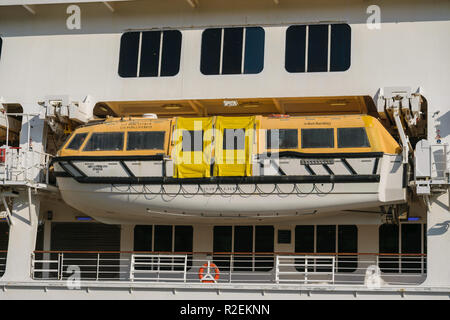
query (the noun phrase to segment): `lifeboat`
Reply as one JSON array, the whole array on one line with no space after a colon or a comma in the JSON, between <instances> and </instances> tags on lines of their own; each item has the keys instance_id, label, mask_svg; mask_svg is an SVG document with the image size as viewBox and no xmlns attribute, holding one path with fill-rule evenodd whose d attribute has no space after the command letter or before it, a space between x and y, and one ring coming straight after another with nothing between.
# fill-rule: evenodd
<instances>
[{"instance_id":1,"label":"lifeboat","mask_svg":"<svg viewBox=\"0 0 450 320\"><path fill-rule=\"evenodd\" d=\"M103 222L142 220L150 218L199 219L241 218L256 219L270 218L280 219L322 212L389 205L406 201L406 169L402 162L401 147L376 118L368 115L304 116L273 116L241 116L181 117L154 119L143 117L109 118L102 122L77 128L62 147L53 163L57 181L63 200L73 207Z\"/></svg>"}]
</instances>

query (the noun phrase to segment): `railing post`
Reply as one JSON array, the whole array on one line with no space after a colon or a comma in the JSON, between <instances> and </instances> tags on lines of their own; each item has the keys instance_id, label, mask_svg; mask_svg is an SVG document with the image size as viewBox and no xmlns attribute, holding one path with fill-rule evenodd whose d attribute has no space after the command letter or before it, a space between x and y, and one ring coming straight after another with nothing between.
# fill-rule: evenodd
<instances>
[{"instance_id":1,"label":"railing post","mask_svg":"<svg viewBox=\"0 0 450 320\"><path fill-rule=\"evenodd\" d=\"M305 256L305 261L304 265L305 271L305 276L304 283L307 284L308 282L308 256Z\"/></svg>"},{"instance_id":2,"label":"railing post","mask_svg":"<svg viewBox=\"0 0 450 320\"><path fill-rule=\"evenodd\" d=\"M35 254L33 251L31 254L31 260L30 275L33 280L34 280L34 276L35 262Z\"/></svg>"},{"instance_id":3,"label":"railing post","mask_svg":"<svg viewBox=\"0 0 450 320\"><path fill-rule=\"evenodd\" d=\"M187 260L188 255L186 254L185 253L184 260L184 279L183 279L186 284L187 278L187 262L188 258Z\"/></svg>"},{"instance_id":4,"label":"railing post","mask_svg":"<svg viewBox=\"0 0 450 320\"><path fill-rule=\"evenodd\" d=\"M134 254L132 253L131 255L130 262L129 279L130 281L134 281Z\"/></svg>"},{"instance_id":5,"label":"railing post","mask_svg":"<svg viewBox=\"0 0 450 320\"><path fill-rule=\"evenodd\" d=\"M278 285L279 283L279 264L280 266L279 259L279 255L276 255L275 258L275 281Z\"/></svg>"},{"instance_id":6,"label":"railing post","mask_svg":"<svg viewBox=\"0 0 450 320\"><path fill-rule=\"evenodd\" d=\"M96 272L96 281L98 281L99 277L99 269L100 257L100 253L97 253L97 257Z\"/></svg>"},{"instance_id":7,"label":"railing post","mask_svg":"<svg viewBox=\"0 0 450 320\"><path fill-rule=\"evenodd\" d=\"M229 278L229 283L233 282L232 281L232 271L234 267L234 255L230 255L230 263Z\"/></svg>"},{"instance_id":8,"label":"railing post","mask_svg":"<svg viewBox=\"0 0 450 320\"><path fill-rule=\"evenodd\" d=\"M335 270L336 264L335 266L336 260L336 256L333 256L332 259L332 282L334 285L335 277Z\"/></svg>"}]
</instances>

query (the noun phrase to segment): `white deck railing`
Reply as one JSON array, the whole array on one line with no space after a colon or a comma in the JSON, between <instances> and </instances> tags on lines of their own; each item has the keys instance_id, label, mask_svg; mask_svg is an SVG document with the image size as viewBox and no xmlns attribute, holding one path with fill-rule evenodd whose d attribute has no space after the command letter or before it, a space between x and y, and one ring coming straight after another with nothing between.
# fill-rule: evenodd
<instances>
[{"instance_id":1,"label":"white deck railing","mask_svg":"<svg viewBox=\"0 0 450 320\"><path fill-rule=\"evenodd\" d=\"M339 284L360 285L417 284L423 282L426 276L426 254L394 254L356 253L334 254L252 253L163 253L60 251L36 251L33 255L31 271L34 280L63 280L77 278L84 281L115 281L193 283L239 283L270 284L310 284L333 285Z\"/></svg>"}]
</instances>

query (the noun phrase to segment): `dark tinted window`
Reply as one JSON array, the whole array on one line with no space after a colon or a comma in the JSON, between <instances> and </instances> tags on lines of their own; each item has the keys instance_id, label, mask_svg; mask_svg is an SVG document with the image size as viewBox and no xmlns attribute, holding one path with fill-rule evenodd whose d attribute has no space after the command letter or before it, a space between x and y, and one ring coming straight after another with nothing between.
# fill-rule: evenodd
<instances>
[{"instance_id":1,"label":"dark tinted window","mask_svg":"<svg viewBox=\"0 0 450 320\"><path fill-rule=\"evenodd\" d=\"M324 129L301 129L302 148L334 148L334 129L330 128L326 128Z\"/></svg>"},{"instance_id":2,"label":"dark tinted window","mask_svg":"<svg viewBox=\"0 0 450 320\"><path fill-rule=\"evenodd\" d=\"M399 229L398 225L390 224L382 224L379 229L379 250L380 254L384 253L395 254L399 254ZM386 273L395 273L399 271L399 260L397 256L381 256L379 259L380 263L379 264L382 271Z\"/></svg>"},{"instance_id":3,"label":"dark tinted window","mask_svg":"<svg viewBox=\"0 0 450 320\"><path fill-rule=\"evenodd\" d=\"M227 28L221 29L217 28L207 29L203 32L202 38L201 57L201 72L206 75L229 74L244 74L258 73L262 71L264 62L264 30L260 27L249 27L247 28L237 27L235 28Z\"/></svg>"},{"instance_id":4,"label":"dark tinted window","mask_svg":"<svg viewBox=\"0 0 450 320\"><path fill-rule=\"evenodd\" d=\"M180 65L182 36L180 31L176 30L163 31L162 55L160 76L173 76L178 74Z\"/></svg>"},{"instance_id":5,"label":"dark tinted window","mask_svg":"<svg viewBox=\"0 0 450 320\"><path fill-rule=\"evenodd\" d=\"M155 226L154 235L154 251L158 251L171 252L172 250L172 226L168 225L157 225Z\"/></svg>"},{"instance_id":6,"label":"dark tinted window","mask_svg":"<svg viewBox=\"0 0 450 320\"><path fill-rule=\"evenodd\" d=\"M224 31L223 56L222 61L222 74L240 74L242 70L242 56L243 34L243 28L225 28Z\"/></svg>"},{"instance_id":7,"label":"dark tinted window","mask_svg":"<svg viewBox=\"0 0 450 320\"><path fill-rule=\"evenodd\" d=\"M408 254L422 254L422 224L401 224L401 252ZM421 258L418 256L405 256L402 260L401 269L402 267L402 272L413 273L421 273Z\"/></svg>"},{"instance_id":8,"label":"dark tinted window","mask_svg":"<svg viewBox=\"0 0 450 320\"><path fill-rule=\"evenodd\" d=\"M337 128L338 142L338 148L347 148L370 147L368 139L365 128Z\"/></svg>"},{"instance_id":9,"label":"dark tinted window","mask_svg":"<svg viewBox=\"0 0 450 320\"><path fill-rule=\"evenodd\" d=\"M303 225L301 226L296 226L295 231L295 253L314 253L314 226ZM299 259L295 259L296 266L296 270L300 272L304 272L306 267L304 267L306 260L301 258ZM310 267L308 271L312 272L315 269Z\"/></svg>"},{"instance_id":10,"label":"dark tinted window","mask_svg":"<svg viewBox=\"0 0 450 320\"><path fill-rule=\"evenodd\" d=\"M254 251L257 252L270 253L274 251L274 226L255 226L255 232ZM255 258L255 271L270 271L273 267L273 257L269 256L261 256Z\"/></svg>"},{"instance_id":11,"label":"dark tinted window","mask_svg":"<svg viewBox=\"0 0 450 320\"><path fill-rule=\"evenodd\" d=\"M271 130L267 130L266 137L266 149L294 149L298 148L298 129L273 129Z\"/></svg>"},{"instance_id":12,"label":"dark tinted window","mask_svg":"<svg viewBox=\"0 0 450 320\"><path fill-rule=\"evenodd\" d=\"M84 148L84 151L106 151L123 150L123 140L124 136L123 132L111 132L107 133L93 133Z\"/></svg>"},{"instance_id":13,"label":"dark tinted window","mask_svg":"<svg viewBox=\"0 0 450 320\"><path fill-rule=\"evenodd\" d=\"M154 77L158 76L159 68L160 41L161 35L161 31L149 31L147 32L143 32L142 34L140 58L140 66L139 77Z\"/></svg>"},{"instance_id":14,"label":"dark tinted window","mask_svg":"<svg viewBox=\"0 0 450 320\"><path fill-rule=\"evenodd\" d=\"M307 68L308 72L322 72L327 71L328 67L328 25L309 25L308 42L308 66Z\"/></svg>"},{"instance_id":15,"label":"dark tinted window","mask_svg":"<svg viewBox=\"0 0 450 320\"><path fill-rule=\"evenodd\" d=\"M120 51L119 66L119 75L122 77L145 77L168 76L175 76L179 71L181 52L181 41L182 39L181 32L177 30L170 30L167 31L126 32L122 35ZM138 59L139 61L139 71L138 68Z\"/></svg>"},{"instance_id":16,"label":"dark tinted window","mask_svg":"<svg viewBox=\"0 0 450 320\"><path fill-rule=\"evenodd\" d=\"M245 130L243 129L224 129L223 142L223 149L226 150L241 150L245 148Z\"/></svg>"},{"instance_id":17,"label":"dark tinted window","mask_svg":"<svg viewBox=\"0 0 450 320\"><path fill-rule=\"evenodd\" d=\"M319 225L318 227L317 225L316 246L316 251L319 253L332 253L336 252L336 226L332 225Z\"/></svg>"},{"instance_id":18,"label":"dark tinted window","mask_svg":"<svg viewBox=\"0 0 450 320\"><path fill-rule=\"evenodd\" d=\"M295 231L295 252L300 253L313 253L314 251L314 226L306 226L302 225L304 226L296 226Z\"/></svg>"},{"instance_id":19,"label":"dark tinted window","mask_svg":"<svg viewBox=\"0 0 450 320\"><path fill-rule=\"evenodd\" d=\"M152 251L152 243L153 233L152 226L150 225L136 225L134 229L134 251Z\"/></svg>"},{"instance_id":20,"label":"dark tinted window","mask_svg":"<svg viewBox=\"0 0 450 320\"><path fill-rule=\"evenodd\" d=\"M164 144L165 132L161 131L154 131L152 132L128 132L127 145L127 150L164 150Z\"/></svg>"},{"instance_id":21,"label":"dark tinted window","mask_svg":"<svg viewBox=\"0 0 450 320\"><path fill-rule=\"evenodd\" d=\"M218 28L214 28L205 30L202 35L201 56L201 72L206 75L220 74L221 41L222 37L222 29Z\"/></svg>"},{"instance_id":22,"label":"dark tinted window","mask_svg":"<svg viewBox=\"0 0 450 320\"><path fill-rule=\"evenodd\" d=\"M213 251L217 253L218 252L222 253L223 252L232 252L232 226L215 226L213 230ZM214 262L219 268L220 270L227 271L230 269L230 257L227 255L215 255L213 258Z\"/></svg>"},{"instance_id":23,"label":"dark tinted window","mask_svg":"<svg viewBox=\"0 0 450 320\"><path fill-rule=\"evenodd\" d=\"M306 26L302 25L303 26L291 26L287 29L286 34L286 38L285 67L288 72L305 72L305 66L306 44Z\"/></svg>"},{"instance_id":24,"label":"dark tinted window","mask_svg":"<svg viewBox=\"0 0 450 320\"><path fill-rule=\"evenodd\" d=\"M344 71L349 69L350 65L351 43L351 27L347 24L333 24L329 25L290 26L286 32L286 40L285 67L288 72L303 72L307 69L308 72ZM307 60L307 67L305 65L305 60Z\"/></svg>"},{"instance_id":25,"label":"dark tinted window","mask_svg":"<svg viewBox=\"0 0 450 320\"><path fill-rule=\"evenodd\" d=\"M2 39L0 36L0 57L1 59L2 47Z\"/></svg>"},{"instance_id":26,"label":"dark tinted window","mask_svg":"<svg viewBox=\"0 0 450 320\"><path fill-rule=\"evenodd\" d=\"M338 225L338 253L357 253L357 227L354 225ZM338 272L352 272L356 271L357 265L357 255L338 255Z\"/></svg>"},{"instance_id":27,"label":"dark tinted window","mask_svg":"<svg viewBox=\"0 0 450 320\"><path fill-rule=\"evenodd\" d=\"M351 46L351 27L347 24L331 24L331 30L330 67L330 71L344 71L348 70L350 66Z\"/></svg>"},{"instance_id":28,"label":"dark tinted window","mask_svg":"<svg viewBox=\"0 0 450 320\"><path fill-rule=\"evenodd\" d=\"M84 141L87 135L87 133L79 133L81 134L76 134L69 144L66 148L66 149L77 150L80 148Z\"/></svg>"},{"instance_id":29,"label":"dark tinted window","mask_svg":"<svg viewBox=\"0 0 450 320\"><path fill-rule=\"evenodd\" d=\"M138 59L138 55L140 36L140 32L127 32L122 35L121 40L119 62L119 75L122 77L136 77L137 73Z\"/></svg>"},{"instance_id":30,"label":"dark tinted window","mask_svg":"<svg viewBox=\"0 0 450 320\"><path fill-rule=\"evenodd\" d=\"M174 251L177 252L192 252L193 248L193 227L191 226L175 226L175 234Z\"/></svg>"},{"instance_id":31,"label":"dark tinted window","mask_svg":"<svg viewBox=\"0 0 450 320\"><path fill-rule=\"evenodd\" d=\"M245 46L244 69L244 74L254 74L259 73L262 71L264 63L264 46L265 42L264 35L265 37L264 29L257 27L247 27L246 30Z\"/></svg>"},{"instance_id":32,"label":"dark tinted window","mask_svg":"<svg viewBox=\"0 0 450 320\"><path fill-rule=\"evenodd\" d=\"M203 131L197 130L199 131L195 131L183 130L182 135L182 151L185 152L199 151L203 151Z\"/></svg>"}]
</instances>

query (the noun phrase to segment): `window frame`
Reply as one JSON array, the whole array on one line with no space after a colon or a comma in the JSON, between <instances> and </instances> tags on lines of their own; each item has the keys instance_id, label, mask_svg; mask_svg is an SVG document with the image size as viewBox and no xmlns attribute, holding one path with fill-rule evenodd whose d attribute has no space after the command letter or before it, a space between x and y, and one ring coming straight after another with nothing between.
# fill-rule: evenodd
<instances>
[{"instance_id":1,"label":"window frame","mask_svg":"<svg viewBox=\"0 0 450 320\"><path fill-rule=\"evenodd\" d=\"M337 149L344 149L363 148L371 148L371 144L368 136L366 127L337 127L336 130ZM364 133L365 136L364 137L366 145L362 146L341 146L340 141L340 131L344 130L348 130L346 129L362 129Z\"/></svg>"},{"instance_id":2,"label":"window frame","mask_svg":"<svg viewBox=\"0 0 450 320\"><path fill-rule=\"evenodd\" d=\"M75 133L69 140L64 148L66 150L76 151L80 150L84 143L86 142L89 135L89 132L81 132L79 133ZM82 136L80 135L85 135L83 139L79 145L77 149L70 148L70 146L74 140L75 140L77 136Z\"/></svg>"},{"instance_id":3,"label":"window frame","mask_svg":"<svg viewBox=\"0 0 450 320\"><path fill-rule=\"evenodd\" d=\"M166 132L164 131L127 131L125 150L126 151L147 151L152 150L150 151L156 150L166 151ZM142 133L146 134L157 133L162 133L163 136L161 148L150 148L152 149L145 148L133 149L129 149L130 135L130 134L134 134L132 133Z\"/></svg>"},{"instance_id":4,"label":"window frame","mask_svg":"<svg viewBox=\"0 0 450 320\"><path fill-rule=\"evenodd\" d=\"M87 140L85 142L82 151L85 152L103 152L120 151L124 151L125 145L125 132L121 131L112 131L110 132L92 132L89 136ZM115 134L113 133L121 134L122 146L122 148L117 150L118 149L112 149L92 150L88 150L87 148L89 144L89 143L94 136L94 135L107 134Z\"/></svg>"},{"instance_id":5,"label":"window frame","mask_svg":"<svg viewBox=\"0 0 450 320\"><path fill-rule=\"evenodd\" d=\"M175 29L167 29L163 30L155 30L129 31L125 32L121 35L119 55L118 74L120 78L157 78L177 76L180 72L181 67L183 43L183 34L181 30ZM157 51L157 75L147 70L147 74L142 70L143 62L146 61L143 56L145 48L149 49L153 47L144 46L145 37L150 37L146 40L152 40L151 33L159 33L159 48ZM130 53L132 61L127 61L126 56L126 46L123 41L126 37L134 34L137 35L137 48L132 48ZM167 65L171 66L171 64L165 63L165 59L169 59L175 57L177 60L174 69L176 73L171 72L167 74L163 71ZM127 64L132 66L134 72L126 74L124 68L126 68ZM169 51L166 55L164 50L175 44L177 51ZM167 41L170 41L170 35L176 35L176 37L172 39L173 43L167 44ZM179 40L175 39L179 36Z\"/></svg>"},{"instance_id":6,"label":"window frame","mask_svg":"<svg viewBox=\"0 0 450 320\"><path fill-rule=\"evenodd\" d=\"M335 149L336 147L336 135L335 131L336 131L334 127L332 128L306 128L302 127L300 131L300 141L301 149ZM331 142L332 140L332 146L322 146L312 147L308 147L304 145L304 137L303 132L307 130L328 130L332 132L332 137Z\"/></svg>"},{"instance_id":7,"label":"window frame","mask_svg":"<svg viewBox=\"0 0 450 320\"><path fill-rule=\"evenodd\" d=\"M265 129L265 149L268 150L298 150L299 148L299 132L298 128L276 128L272 129ZM272 148L272 138L271 133L274 129L278 131L278 137L280 141L280 134L279 134L281 130L286 131L295 131L296 133L295 138L296 136L296 142L295 140L296 145L293 147L286 148L288 147L281 146L281 143L279 143L278 148ZM270 138L270 148L269 145L269 136Z\"/></svg>"},{"instance_id":8,"label":"window frame","mask_svg":"<svg viewBox=\"0 0 450 320\"><path fill-rule=\"evenodd\" d=\"M266 46L265 37L265 29L261 26L232 26L234 27L229 27L207 28L203 30L201 38L200 69L201 74L209 76L233 75L245 75L258 74L264 71ZM225 46L225 39L227 30L237 31L237 29L242 29L242 37L238 39L241 43L240 54L240 72L224 72L224 57L226 49L231 49ZM212 58L219 61L211 61L211 55L206 58L206 54L208 51L207 45L211 45L213 43L206 43L205 36L205 32L209 32L213 30L219 30L220 35L218 52L218 56ZM259 41L261 51L260 54L252 57L247 55L251 47L250 41L248 41L247 34L249 30L261 30L262 37ZM259 59L261 65L257 68L251 68L245 61L250 61L253 59ZM210 68L215 62L218 65ZM204 62L209 59L210 61ZM251 70L247 72L246 70Z\"/></svg>"},{"instance_id":9,"label":"window frame","mask_svg":"<svg viewBox=\"0 0 450 320\"><path fill-rule=\"evenodd\" d=\"M339 256L341 244L339 240L340 238L339 229L343 227L350 227L355 228L356 232L356 254L358 253L358 244L359 234L358 225L337 224L323 225L312 224L310 225L295 225L294 230L294 251L297 253L309 253L313 254L317 253L321 253L318 249L318 229L326 227L334 227L334 252L337 256L336 260L337 264L336 272L344 274L353 273L357 272L359 263L357 259L357 255L352 255ZM305 249L301 248L303 252L298 251L298 245L303 244L297 237L297 230L301 230L299 229L303 229L309 233L313 232L308 236L312 238L312 248L308 245L309 249L305 251ZM339 270L345 269L349 269L351 268L343 266L347 263L355 263L356 265L352 271L345 271L343 272ZM323 267L314 266L314 268L308 267L308 272L312 272L319 271L316 269L321 269L325 272L328 270L323 270ZM294 268L301 273L305 271L303 266L299 266ZM348 262L345 258L356 258L356 262ZM295 260L303 263L304 258L299 257ZM331 251L327 253L333 254ZM346 253L352 253L350 252L343 252Z\"/></svg>"},{"instance_id":10,"label":"window frame","mask_svg":"<svg viewBox=\"0 0 450 320\"><path fill-rule=\"evenodd\" d=\"M347 23L330 23L326 24L296 24L288 26L285 32L284 63L286 72L291 73L305 73L328 72L343 72L347 71L351 68L352 50L352 33L351 26ZM314 41L311 35L311 29L314 32L319 31L320 26L327 26L326 52L324 54L326 61L326 65L314 70L310 70L310 58L314 59L316 55L309 51L313 48L311 41ZM297 41L304 41L303 46L299 45ZM298 29L299 34L295 34L295 29ZM342 39L348 40L343 43ZM342 43L341 47L336 45ZM299 55L299 59L295 58Z\"/></svg>"}]
</instances>

